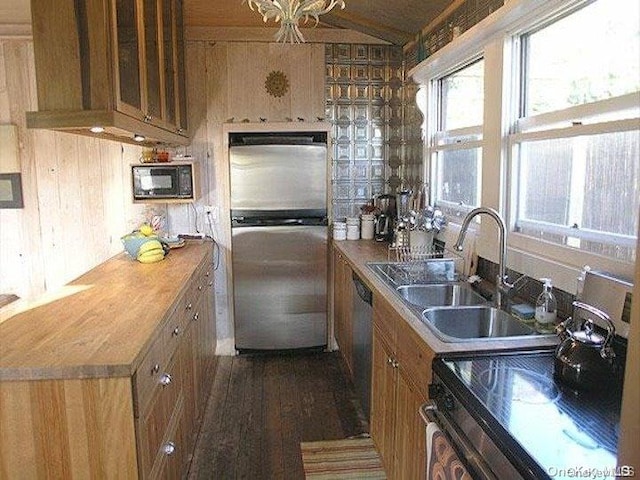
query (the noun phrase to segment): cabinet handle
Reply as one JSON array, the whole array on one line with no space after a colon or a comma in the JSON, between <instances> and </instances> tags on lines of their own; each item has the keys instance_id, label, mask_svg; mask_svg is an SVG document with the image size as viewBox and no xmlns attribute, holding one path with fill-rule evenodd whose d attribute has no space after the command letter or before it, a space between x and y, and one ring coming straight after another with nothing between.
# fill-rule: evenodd
<instances>
[{"instance_id":1,"label":"cabinet handle","mask_svg":"<svg viewBox=\"0 0 640 480\"><path fill-rule=\"evenodd\" d=\"M184 130L183 128L177 128L177 133L181 134L185 131Z\"/></svg>"},{"instance_id":2,"label":"cabinet handle","mask_svg":"<svg viewBox=\"0 0 640 480\"><path fill-rule=\"evenodd\" d=\"M162 451L166 456L170 456L174 454L176 450L176 445L174 442L170 441L165 444L164 444L162 448Z\"/></svg>"},{"instance_id":3,"label":"cabinet handle","mask_svg":"<svg viewBox=\"0 0 640 480\"><path fill-rule=\"evenodd\" d=\"M143 121L148 123L149 122L152 120L152 116L148 114L145 114L143 118Z\"/></svg>"},{"instance_id":4,"label":"cabinet handle","mask_svg":"<svg viewBox=\"0 0 640 480\"><path fill-rule=\"evenodd\" d=\"M209 288L210 287L213 285L213 281L209 281L208 284Z\"/></svg>"},{"instance_id":5,"label":"cabinet handle","mask_svg":"<svg viewBox=\"0 0 640 480\"><path fill-rule=\"evenodd\" d=\"M196 321L199 319L199 312L196 312L193 316L193 320Z\"/></svg>"},{"instance_id":6,"label":"cabinet handle","mask_svg":"<svg viewBox=\"0 0 640 480\"><path fill-rule=\"evenodd\" d=\"M168 386L172 381L173 380L171 375L167 373L164 373L160 379L159 381L162 386Z\"/></svg>"},{"instance_id":7,"label":"cabinet handle","mask_svg":"<svg viewBox=\"0 0 640 480\"><path fill-rule=\"evenodd\" d=\"M387 358L387 362L389 365L393 365L393 359L390 357Z\"/></svg>"},{"instance_id":8,"label":"cabinet handle","mask_svg":"<svg viewBox=\"0 0 640 480\"><path fill-rule=\"evenodd\" d=\"M155 364L151 369L151 375L154 375L158 373L160 369L160 365L159 364Z\"/></svg>"},{"instance_id":9,"label":"cabinet handle","mask_svg":"<svg viewBox=\"0 0 640 480\"><path fill-rule=\"evenodd\" d=\"M198 291L202 291L203 288L202 285L199 285L197 288Z\"/></svg>"},{"instance_id":10,"label":"cabinet handle","mask_svg":"<svg viewBox=\"0 0 640 480\"><path fill-rule=\"evenodd\" d=\"M186 307L187 310L191 310L192 308L192 303L189 303Z\"/></svg>"},{"instance_id":11,"label":"cabinet handle","mask_svg":"<svg viewBox=\"0 0 640 480\"><path fill-rule=\"evenodd\" d=\"M393 368L397 368L399 367L399 363L395 360L393 360L392 365Z\"/></svg>"},{"instance_id":12,"label":"cabinet handle","mask_svg":"<svg viewBox=\"0 0 640 480\"><path fill-rule=\"evenodd\" d=\"M210 275L210 271L208 271L205 273L205 277L209 277Z\"/></svg>"},{"instance_id":13,"label":"cabinet handle","mask_svg":"<svg viewBox=\"0 0 640 480\"><path fill-rule=\"evenodd\" d=\"M180 329L177 325L173 330L172 333L173 336L177 337L180 333Z\"/></svg>"}]
</instances>

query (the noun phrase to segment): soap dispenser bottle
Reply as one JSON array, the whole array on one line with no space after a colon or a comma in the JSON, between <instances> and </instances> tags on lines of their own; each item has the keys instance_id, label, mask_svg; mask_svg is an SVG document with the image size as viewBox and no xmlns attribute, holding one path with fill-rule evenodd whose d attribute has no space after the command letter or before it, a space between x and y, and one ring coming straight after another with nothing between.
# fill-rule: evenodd
<instances>
[{"instance_id":1,"label":"soap dispenser bottle","mask_svg":"<svg viewBox=\"0 0 640 480\"><path fill-rule=\"evenodd\" d=\"M552 283L550 278L541 278L540 281L544 283L543 292L537 297L535 312L535 327L538 332L543 333L554 333L557 314L557 301L552 292Z\"/></svg>"}]
</instances>

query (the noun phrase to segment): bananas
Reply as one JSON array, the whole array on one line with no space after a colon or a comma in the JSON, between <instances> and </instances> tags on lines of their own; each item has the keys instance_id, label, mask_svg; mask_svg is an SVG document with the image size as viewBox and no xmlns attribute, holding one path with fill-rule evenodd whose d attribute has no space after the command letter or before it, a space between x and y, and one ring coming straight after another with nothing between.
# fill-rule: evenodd
<instances>
[{"instance_id":1,"label":"bananas","mask_svg":"<svg viewBox=\"0 0 640 480\"><path fill-rule=\"evenodd\" d=\"M158 240L149 240L140 246L137 257L137 260L142 263L154 263L159 261L163 259L165 254L163 248L161 244Z\"/></svg>"}]
</instances>

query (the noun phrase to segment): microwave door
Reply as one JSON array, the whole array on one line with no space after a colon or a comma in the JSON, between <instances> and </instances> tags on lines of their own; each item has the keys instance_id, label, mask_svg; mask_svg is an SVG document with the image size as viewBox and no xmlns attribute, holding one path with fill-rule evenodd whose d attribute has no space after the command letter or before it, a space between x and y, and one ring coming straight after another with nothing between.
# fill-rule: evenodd
<instances>
[{"instance_id":1,"label":"microwave door","mask_svg":"<svg viewBox=\"0 0 640 480\"><path fill-rule=\"evenodd\" d=\"M148 168L138 168L135 172L135 188L136 196L141 198L160 197L172 197L176 195L177 175L176 169L162 168L156 168L150 167Z\"/></svg>"}]
</instances>

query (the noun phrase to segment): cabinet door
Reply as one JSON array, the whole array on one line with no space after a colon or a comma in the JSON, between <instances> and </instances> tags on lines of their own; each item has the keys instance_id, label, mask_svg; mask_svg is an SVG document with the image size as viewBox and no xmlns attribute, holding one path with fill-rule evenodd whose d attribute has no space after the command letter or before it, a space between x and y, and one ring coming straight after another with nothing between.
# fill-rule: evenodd
<instances>
[{"instance_id":1,"label":"cabinet door","mask_svg":"<svg viewBox=\"0 0 640 480\"><path fill-rule=\"evenodd\" d=\"M176 64L177 70L175 78L177 93L177 133L186 135L188 129L187 106L185 73L184 52L183 15L183 0L174 0L175 22L174 28L175 34Z\"/></svg>"},{"instance_id":2,"label":"cabinet door","mask_svg":"<svg viewBox=\"0 0 640 480\"><path fill-rule=\"evenodd\" d=\"M177 98L176 95L176 80L178 73L176 66L178 59L177 50L175 46L176 42L176 2L173 0L161 0L162 6L163 53L164 87L164 106L165 104L164 117L165 121L173 125L177 124L176 119Z\"/></svg>"},{"instance_id":3,"label":"cabinet door","mask_svg":"<svg viewBox=\"0 0 640 480\"><path fill-rule=\"evenodd\" d=\"M426 465L426 437L424 425L419 413L419 408L427 399L411 382L406 379L401 365L397 377L397 403L395 423L395 478L404 479L424 480Z\"/></svg>"},{"instance_id":4,"label":"cabinet door","mask_svg":"<svg viewBox=\"0 0 640 480\"><path fill-rule=\"evenodd\" d=\"M370 426L372 438L381 456L386 473L389 479L394 479L395 454L394 439L396 400L396 381L397 371L391 350L386 344L377 328L374 328L372 351L372 388L371 411L371 422Z\"/></svg>"},{"instance_id":5,"label":"cabinet door","mask_svg":"<svg viewBox=\"0 0 640 480\"><path fill-rule=\"evenodd\" d=\"M162 117L161 92L162 80L160 60L161 58L161 51L159 41L159 27L158 20L159 16L158 5L158 0L143 0L144 38L144 51L145 81L143 84L146 102L145 112L149 121L155 123Z\"/></svg>"},{"instance_id":6,"label":"cabinet door","mask_svg":"<svg viewBox=\"0 0 640 480\"><path fill-rule=\"evenodd\" d=\"M139 118L143 118L142 109L142 83L141 66L145 60L140 57L141 48L140 36L142 0L112 0L113 12L114 42L116 94L116 109L122 112Z\"/></svg>"},{"instance_id":7,"label":"cabinet door","mask_svg":"<svg viewBox=\"0 0 640 480\"><path fill-rule=\"evenodd\" d=\"M334 317L335 334L337 342L350 374L352 374L352 344L353 340L351 315L352 307L352 294L353 290L350 266L340 254L336 254L334 258L334 300L335 304Z\"/></svg>"}]
</instances>

